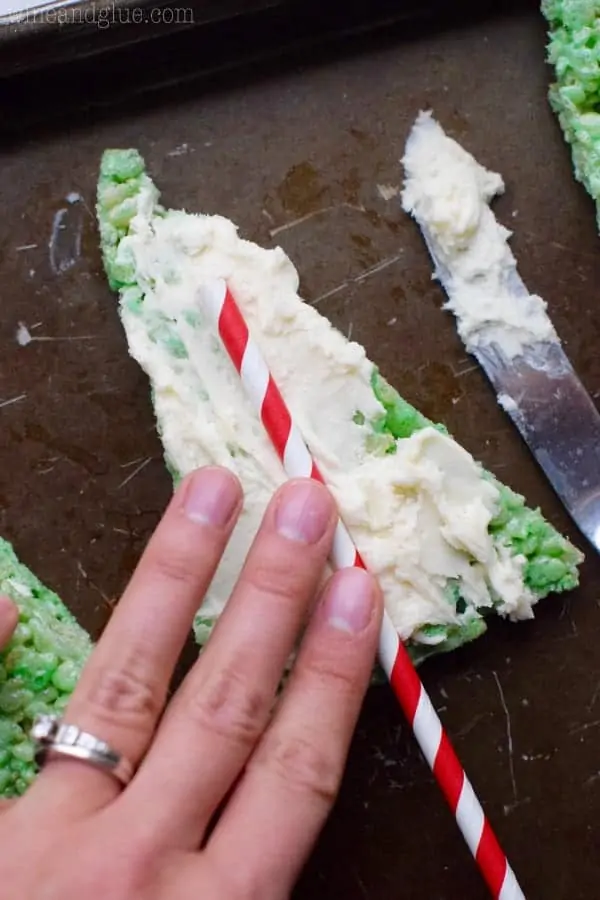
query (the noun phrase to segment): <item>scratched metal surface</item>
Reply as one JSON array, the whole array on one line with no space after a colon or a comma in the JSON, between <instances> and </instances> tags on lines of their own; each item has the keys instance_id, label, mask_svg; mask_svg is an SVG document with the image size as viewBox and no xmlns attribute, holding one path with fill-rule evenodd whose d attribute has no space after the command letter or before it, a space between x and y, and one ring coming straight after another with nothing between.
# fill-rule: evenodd
<instances>
[{"instance_id":1,"label":"scratched metal surface","mask_svg":"<svg viewBox=\"0 0 600 900\"><path fill-rule=\"evenodd\" d=\"M462 350L430 272L426 251L415 229L385 188L400 184L399 159L408 129L419 108L431 105L444 125L486 164L504 174L509 188L496 207L501 220L516 228L514 245L525 282L546 298L568 353L592 395L600 393L600 320L595 301L600 265L592 205L572 180L569 158L545 101L544 24L531 11L406 42L393 32L344 53L232 79L210 92L194 87L121 114L76 117L53 130L29 135L1 153L0 282L2 286L0 334L0 532L13 541L21 557L61 594L95 635L99 633L171 491L151 415L145 378L129 358L111 297L102 275L92 214L97 161L104 146L139 146L168 204L227 215L239 223L243 235L266 245L280 243L300 268L303 294L344 331L362 343L387 377L428 415L445 422L465 446L579 541L578 536L492 395L483 375ZM590 551L580 591L544 602L534 622L517 626L500 624L474 646L426 667L423 676L529 897L550 900L594 900L598 897L597 826L600 803L600 655L598 650L600 562ZM360 721L339 803L298 886L297 899L343 897L349 900L482 900L486 895L470 858L387 689L372 690ZM21 322L35 339L25 347L15 340ZM65 214L61 241L49 252L53 229Z\"/></svg>"}]
</instances>

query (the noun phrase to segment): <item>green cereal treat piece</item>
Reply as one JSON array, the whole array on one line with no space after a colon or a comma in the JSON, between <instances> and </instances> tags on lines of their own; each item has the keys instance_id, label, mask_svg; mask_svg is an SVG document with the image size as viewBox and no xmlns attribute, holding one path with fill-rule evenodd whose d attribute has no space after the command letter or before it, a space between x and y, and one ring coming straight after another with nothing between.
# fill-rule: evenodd
<instances>
[{"instance_id":1,"label":"green cereal treat piece","mask_svg":"<svg viewBox=\"0 0 600 900\"><path fill-rule=\"evenodd\" d=\"M542 0L541 9L548 23L547 59L554 71L554 80L549 89L549 102L557 117L565 139L570 147L575 178L583 185L596 204L598 228L600 228L600 32L598 25L600 18L600 3L589 0Z\"/></svg>"},{"instance_id":2,"label":"green cereal treat piece","mask_svg":"<svg viewBox=\"0 0 600 900\"><path fill-rule=\"evenodd\" d=\"M149 301L157 283L164 288L177 283L177 274L169 270L168 255L163 263L153 256L143 275L136 275L135 261L131 257L137 237L171 221L177 242L183 240L179 228L186 216L185 212L165 209L159 203L159 193L144 169L143 162L135 150L106 150L102 156L96 206L105 271L111 288L119 293L119 311L130 341L142 337L159 348L164 365L161 371L162 389L170 383L169 376L190 363L178 334L181 324L162 315ZM493 474L481 468L481 478L492 482L498 493L497 507L487 529L499 557L512 559L519 566L523 585L536 601L550 594L570 590L578 584L582 553L545 520L540 510L529 508L522 497L497 480ZM384 462L396 452L402 441L410 438L422 429L433 428L450 438L446 426L431 422L399 394L372 366L371 388L382 412L370 422L362 409L356 407L352 416L353 424L365 430L365 451ZM491 592L491 603L480 609L464 593L459 584L449 578L443 590L453 621L447 624L424 620L407 641L408 650L416 664L435 654L451 651L483 634L490 614L502 611L502 599ZM208 639L216 618L197 615L195 626L196 639L201 646ZM600 139L600 116L589 116L584 120L588 145L593 138L594 148ZM165 463L176 486L183 473L165 446ZM230 440L225 447L233 460L247 453L238 441ZM187 326L200 332L205 326L200 317L187 315ZM586 93L600 81L596 57L593 77L588 74ZM198 399L207 388L202 380L189 378ZM157 429L164 445L166 424L157 413ZM156 386L151 380L150 395L156 411ZM564 3L570 7L592 8L593 4ZM547 11L561 5L546 3Z\"/></svg>"},{"instance_id":3,"label":"green cereal treat piece","mask_svg":"<svg viewBox=\"0 0 600 900\"><path fill-rule=\"evenodd\" d=\"M92 641L55 593L48 589L17 558L10 544L0 537L0 593L12 599L19 609L19 622L10 643L0 652L0 796L11 797L22 794L35 776L34 748L28 733L37 714L56 714L61 712L74 688L82 668L92 649Z\"/></svg>"}]
</instances>

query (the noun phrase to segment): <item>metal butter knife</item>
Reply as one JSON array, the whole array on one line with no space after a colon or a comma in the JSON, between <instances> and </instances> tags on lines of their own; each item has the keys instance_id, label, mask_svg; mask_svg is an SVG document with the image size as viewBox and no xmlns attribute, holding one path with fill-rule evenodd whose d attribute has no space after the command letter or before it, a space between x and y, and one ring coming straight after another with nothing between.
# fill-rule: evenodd
<instances>
[{"instance_id":1,"label":"metal butter knife","mask_svg":"<svg viewBox=\"0 0 600 900\"><path fill-rule=\"evenodd\" d=\"M522 355L509 358L495 342L470 350L484 370L498 396L498 401L514 423L574 521L593 546L600 552L600 413L575 372L560 343L556 340L527 345ZM436 277L446 289L450 283L450 274L438 256L426 227L415 217L434 264ZM516 296L529 296L526 285L515 271L510 280L510 288Z\"/></svg>"}]
</instances>

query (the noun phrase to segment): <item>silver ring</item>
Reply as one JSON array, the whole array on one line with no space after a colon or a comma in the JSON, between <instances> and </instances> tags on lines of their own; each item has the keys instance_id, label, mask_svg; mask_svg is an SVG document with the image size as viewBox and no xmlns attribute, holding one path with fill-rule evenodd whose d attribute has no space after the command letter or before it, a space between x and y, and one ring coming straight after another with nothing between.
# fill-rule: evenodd
<instances>
[{"instance_id":1,"label":"silver ring","mask_svg":"<svg viewBox=\"0 0 600 900\"><path fill-rule=\"evenodd\" d=\"M125 786L130 782L134 772L134 766L120 754L115 751L105 742L71 724L63 723L59 716L41 715L36 718L31 729L31 737L36 745L35 761L41 767L51 759L66 757L79 760L107 772Z\"/></svg>"}]
</instances>

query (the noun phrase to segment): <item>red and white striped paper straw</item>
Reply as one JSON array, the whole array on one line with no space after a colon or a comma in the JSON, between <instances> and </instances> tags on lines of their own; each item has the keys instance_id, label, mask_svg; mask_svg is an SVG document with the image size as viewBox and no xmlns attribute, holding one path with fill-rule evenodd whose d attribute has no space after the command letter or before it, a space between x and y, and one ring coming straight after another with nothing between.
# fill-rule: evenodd
<instances>
[{"instance_id":1,"label":"red and white striped paper straw","mask_svg":"<svg viewBox=\"0 0 600 900\"><path fill-rule=\"evenodd\" d=\"M405 647L400 640L388 614L384 612L379 644L380 662L428 763L454 814L459 827L494 898L498 900L526 900L487 819ZM199 288L198 300L213 317L223 344L241 378L242 383L266 430L287 474L291 477L309 477L325 482L298 429L256 343L252 339L242 314L225 281L217 279ZM339 519L335 535L331 562L336 569L350 566L366 567L344 523Z\"/></svg>"}]
</instances>

